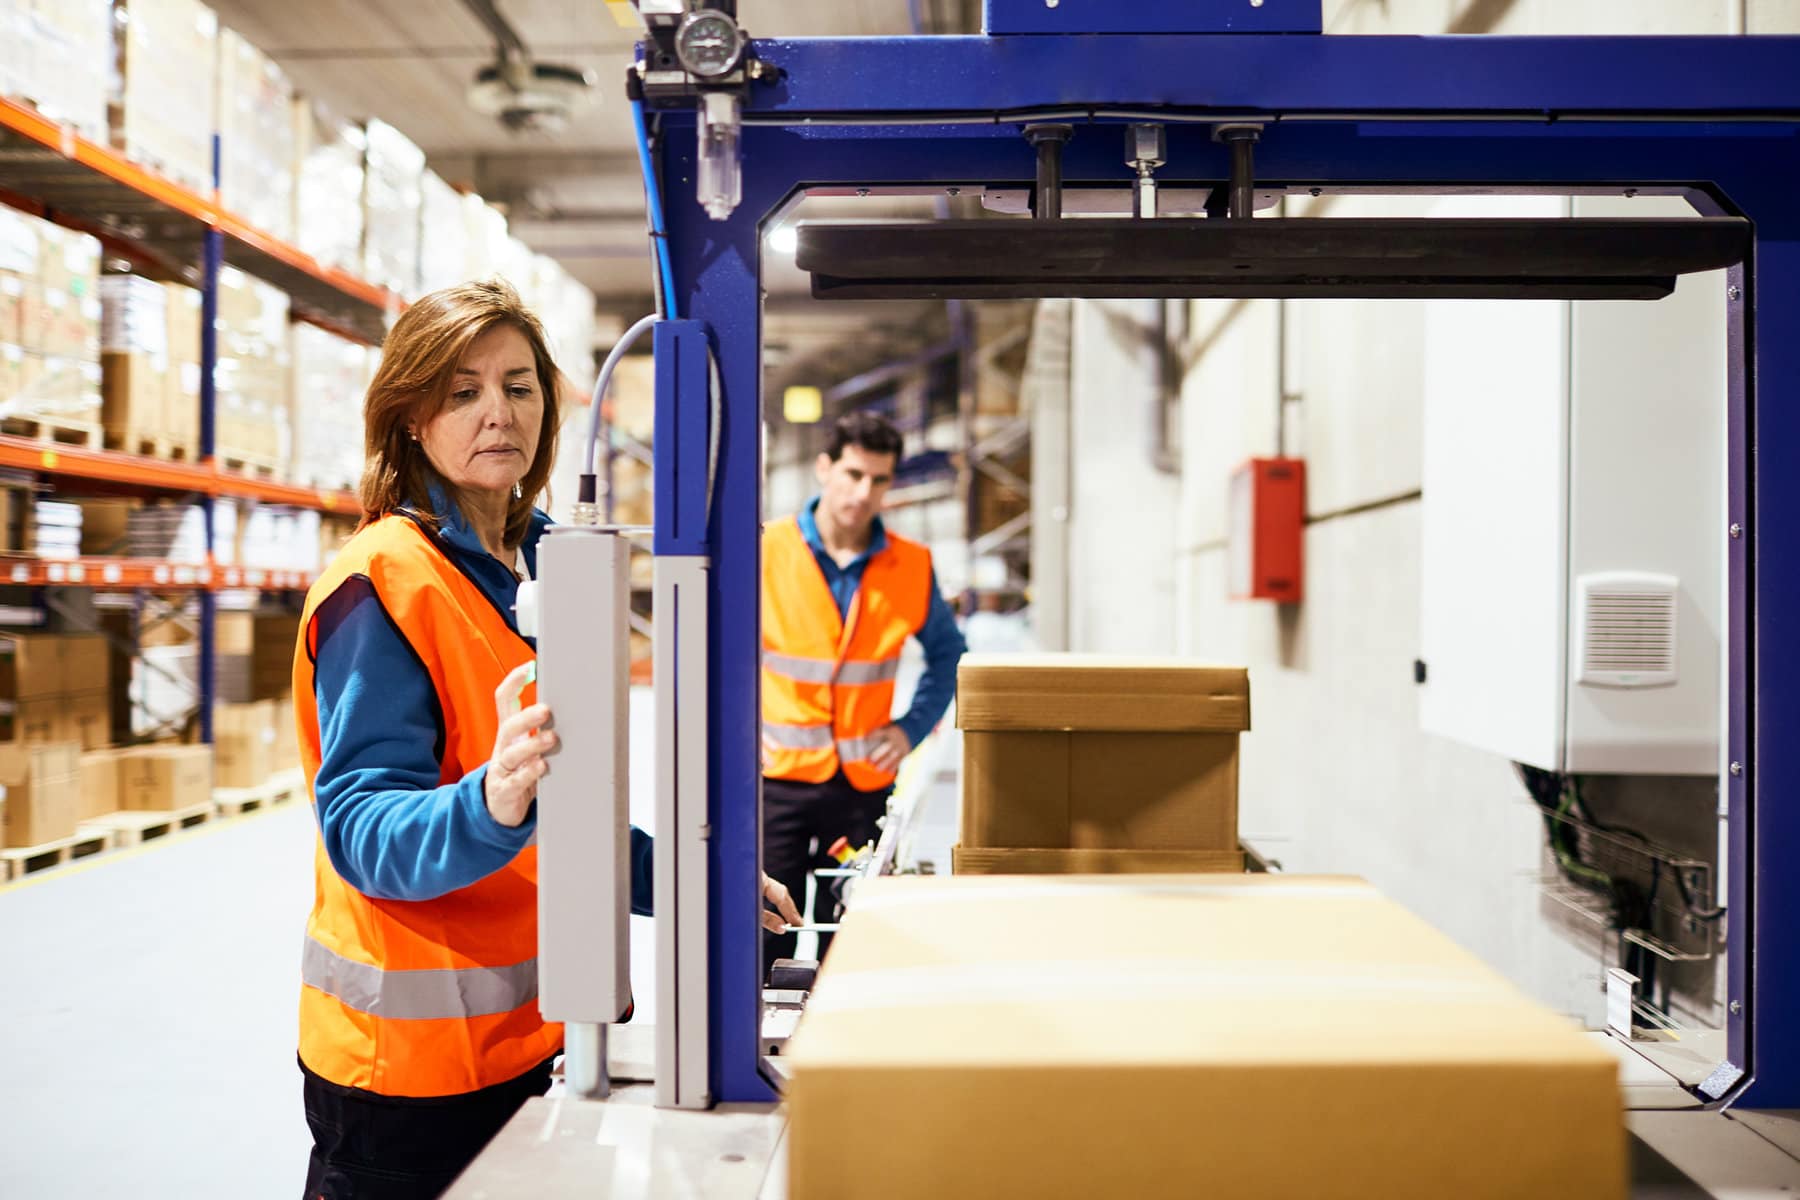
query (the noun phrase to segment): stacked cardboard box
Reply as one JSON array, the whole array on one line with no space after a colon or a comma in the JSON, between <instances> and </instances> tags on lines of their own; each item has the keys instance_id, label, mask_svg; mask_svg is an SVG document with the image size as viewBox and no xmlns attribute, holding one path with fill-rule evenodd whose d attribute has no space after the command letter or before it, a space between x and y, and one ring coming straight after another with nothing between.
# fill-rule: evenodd
<instances>
[{"instance_id":1,"label":"stacked cardboard box","mask_svg":"<svg viewBox=\"0 0 1800 1200\"><path fill-rule=\"evenodd\" d=\"M120 786L120 761L129 751L119 748L107 748L85 751L79 757L79 796L78 819L84 821L118 811L123 807Z\"/></svg>"},{"instance_id":2,"label":"stacked cardboard box","mask_svg":"<svg viewBox=\"0 0 1800 1200\"><path fill-rule=\"evenodd\" d=\"M464 276L470 280L488 278L498 272L507 247L508 225L506 216L478 195L468 193L463 199L464 231Z\"/></svg>"},{"instance_id":3,"label":"stacked cardboard box","mask_svg":"<svg viewBox=\"0 0 1800 1200\"><path fill-rule=\"evenodd\" d=\"M212 192L212 147L217 18L211 9L197 0L118 0L118 73L111 111L112 142L129 157L198 192Z\"/></svg>"},{"instance_id":4,"label":"stacked cardboard box","mask_svg":"<svg viewBox=\"0 0 1800 1200\"><path fill-rule=\"evenodd\" d=\"M30 744L71 741L87 749L104 747L112 743L110 693L110 651L101 635L0 634L0 742Z\"/></svg>"},{"instance_id":5,"label":"stacked cardboard box","mask_svg":"<svg viewBox=\"0 0 1800 1200\"><path fill-rule=\"evenodd\" d=\"M82 553L83 529L83 510L79 504L38 499L33 506L34 521L33 540L34 551L38 557L49 559L75 559Z\"/></svg>"},{"instance_id":6,"label":"stacked cardboard box","mask_svg":"<svg viewBox=\"0 0 1800 1200\"><path fill-rule=\"evenodd\" d=\"M294 661L300 628L299 614L287 612L257 613L253 628L252 661L252 700L278 700L291 694Z\"/></svg>"},{"instance_id":7,"label":"stacked cardboard box","mask_svg":"<svg viewBox=\"0 0 1800 1200\"><path fill-rule=\"evenodd\" d=\"M1358 879L1319 877L1193 876L1012 879L907 876L870 879L859 889L784 1060L790 1065L788 1193L796 1200L937 1196L1286 1197L1491 1200L1543 1196L1620 1200L1627 1194L1627 1144L1614 1054L1526 997L1480 961ZM873 1171L845 1170L843 1147L879 1143L908 1147Z\"/></svg>"},{"instance_id":8,"label":"stacked cardboard box","mask_svg":"<svg viewBox=\"0 0 1800 1200\"><path fill-rule=\"evenodd\" d=\"M127 515L127 553L132 557L159 559L177 563L199 564L206 560L207 550L204 510L197 504L157 503L130 509ZM217 505L214 509L216 538L221 524L231 519L223 514L236 512L230 505ZM217 537L221 546L230 546L231 537Z\"/></svg>"},{"instance_id":9,"label":"stacked cardboard box","mask_svg":"<svg viewBox=\"0 0 1800 1200\"><path fill-rule=\"evenodd\" d=\"M360 479L364 457L363 404L379 353L311 326L295 325L292 331L293 354L291 391L293 428L292 475L297 482L321 488L354 488Z\"/></svg>"},{"instance_id":10,"label":"stacked cardboard box","mask_svg":"<svg viewBox=\"0 0 1800 1200\"><path fill-rule=\"evenodd\" d=\"M80 746L75 742L62 742L0 745L0 846L15 847L37 846L74 836L81 813Z\"/></svg>"},{"instance_id":11,"label":"stacked cardboard box","mask_svg":"<svg viewBox=\"0 0 1800 1200\"><path fill-rule=\"evenodd\" d=\"M78 500L82 512L81 527L81 554L89 556L113 557L126 555L129 547L128 536L129 514L141 505L136 499L100 498Z\"/></svg>"},{"instance_id":12,"label":"stacked cardboard box","mask_svg":"<svg viewBox=\"0 0 1800 1200\"><path fill-rule=\"evenodd\" d=\"M421 188L425 167L425 154L400 131L376 119L367 125L364 206L365 231L362 273L367 280L410 298L416 293L420 247Z\"/></svg>"},{"instance_id":13,"label":"stacked cardboard box","mask_svg":"<svg viewBox=\"0 0 1800 1200\"><path fill-rule=\"evenodd\" d=\"M421 184L419 259L417 290L420 295L467 281L465 270L467 254L463 195L428 168L423 174Z\"/></svg>"},{"instance_id":14,"label":"stacked cardboard box","mask_svg":"<svg viewBox=\"0 0 1800 1200\"><path fill-rule=\"evenodd\" d=\"M170 811L211 804L213 751L206 745L158 745L132 748L121 752L117 759L119 798L123 809L133 811Z\"/></svg>"},{"instance_id":15,"label":"stacked cardboard box","mask_svg":"<svg viewBox=\"0 0 1800 1200\"><path fill-rule=\"evenodd\" d=\"M321 569L328 567L337 554L354 535L357 523L355 519L333 516L322 516L320 527L319 564Z\"/></svg>"},{"instance_id":16,"label":"stacked cardboard box","mask_svg":"<svg viewBox=\"0 0 1800 1200\"><path fill-rule=\"evenodd\" d=\"M314 572L319 569L320 515L317 511L270 504L252 504L241 519L236 561L243 567Z\"/></svg>"},{"instance_id":17,"label":"stacked cardboard box","mask_svg":"<svg viewBox=\"0 0 1800 1200\"><path fill-rule=\"evenodd\" d=\"M293 229L300 248L324 265L356 272L362 267L364 168L367 136L359 125L343 120L308 98L298 97L293 106L295 174Z\"/></svg>"},{"instance_id":18,"label":"stacked cardboard box","mask_svg":"<svg viewBox=\"0 0 1800 1200\"><path fill-rule=\"evenodd\" d=\"M107 135L107 101L114 46L112 0L13 0L0 6L0 93L25 101L49 117L71 127L90 140L105 142Z\"/></svg>"},{"instance_id":19,"label":"stacked cardboard box","mask_svg":"<svg viewBox=\"0 0 1800 1200\"><path fill-rule=\"evenodd\" d=\"M275 710L273 726L275 735L271 757L271 769L278 773L301 768L301 761L293 700L291 692L274 702Z\"/></svg>"},{"instance_id":20,"label":"stacked cardboard box","mask_svg":"<svg viewBox=\"0 0 1800 1200\"><path fill-rule=\"evenodd\" d=\"M18 476L8 472L0 472L0 551L12 554L30 554L34 552L33 539L35 524L33 518L38 485L34 479L27 475Z\"/></svg>"},{"instance_id":21,"label":"stacked cardboard box","mask_svg":"<svg viewBox=\"0 0 1800 1200\"><path fill-rule=\"evenodd\" d=\"M221 707L237 707L249 705L254 699L252 684L255 614L251 609L222 609L215 616L215 696ZM243 600L253 607L256 593L243 593ZM217 707L215 713L215 737L217 729Z\"/></svg>"},{"instance_id":22,"label":"stacked cardboard box","mask_svg":"<svg viewBox=\"0 0 1800 1200\"><path fill-rule=\"evenodd\" d=\"M169 283L166 287L169 365L166 384L163 433L175 445L186 448L188 458L195 457L199 438L201 366L202 300L199 290Z\"/></svg>"},{"instance_id":23,"label":"stacked cardboard box","mask_svg":"<svg viewBox=\"0 0 1800 1200\"><path fill-rule=\"evenodd\" d=\"M1026 656L970 656L959 667L957 724L963 731L964 757L960 843L954 859L957 872L1242 870L1237 834L1238 737L1249 725L1249 683L1244 668L1064 655Z\"/></svg>"},{"instance_id":24,"label":"stacked cardboard box","mask_svg":"<svg viewBox=\"0 0 1800 1200\"><path fill-rule=\"evenodd\" d=\"M186 438L170 433L171 425L186 425L179 415L171 421L171 403L179 393L170 378L172 368L170 311L172 292L166 285L137 276L112 274L99 281L102 312L102 421L110 444L136 453L144 440L168 439L171 451L188 449Z\"/></svg>"},{"instance_id":25,"label":"stacked cardboard box","mask_svg":"<svg viewBox=\"0 0 1800 1200\"><path fill-rule=\"evenodd\" d=\"M99 348L100 308L98 297L99 243L93 238L8 210L0 210L0 416L75 425L98 422L100 386Z\"/></svg>"},{"instance_id":26,"label":"stacked cardboard box","mask_svg":"<svg viewBox=\"0 0 1800 1200\"><path fill-rule=\"evenodd\" d=\"M215 705L213 717L214 786L222 788L248 788L260 786L267 781L276 769L278 704L274 699L248 703Z\"/></svg>"},{"instance_id":27,"label":"stacked cardboard box","mask_svg":"<svg viewBox=\"0 0 1800 1200\"><path fill-rule=\"evenodd\" d=\"M294 209L295 135L292 88L282 69L244 38L228 28L219 32L215 111L221 161L220 197L225 207L259 229L285 241L292 238Z\"/></svg>"},{"instance_id":28,"label":"stacked cardboard box","mask_svg":"<svg viewBox=\"0 0 1800 1200\"><path fill-rule=\"evenodd\" d=\"M287 395L290 382L289 302L285 294L230 267L220 274L218 334L219 351L215 374L217 405L215 430L218 457L276 470L284 476L291 451Z\"/></svg>"}]
</instances>

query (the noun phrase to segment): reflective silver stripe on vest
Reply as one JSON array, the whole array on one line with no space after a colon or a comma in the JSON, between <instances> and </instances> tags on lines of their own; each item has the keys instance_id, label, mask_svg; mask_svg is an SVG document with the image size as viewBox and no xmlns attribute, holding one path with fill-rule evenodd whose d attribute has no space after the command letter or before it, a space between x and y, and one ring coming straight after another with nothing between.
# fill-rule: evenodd
<instances>
[{"instance_id":1,"label":"reflective silver stripe on vest","mask_svg":"<svg viewBox=\"0 0 1800 1200\"><path fill-rule=\"evenodd\" d=\"M828 684L833 681L836 664L834 660L815 659L783 654L765 650L762 659L762 666L775 673L801 682Z\"/></svg>"},{"instance_id":2,"label":"reflective silver stripe on vest","mask_svg":"<svg viewBox=\"0 0 1800 1200\"><path fill-rule=\"evenodd\" d=\"M898 658L886 660L846 660L838 671L837 683L851 685L864 685L891 682L897 678L900 664Z\"/></svg>"},{"instance_id":3,"label":"reflective silver stripe on vest","mask_svg":"<svg viewBox=\"0 0 1800 1200\"><path fill-rule=\"evenodd\" d=\"M535 958L506 967L410 970L388 970L347 959L308 936L303 951L302 982L332 996L350 1008L382 1018L403 1020L462 1019L507 1013L538 998L538 972Z\"/></svg>"},{"instance_id":4,"label":"reflective silver stripe on vest","mask_svg":"<svg viewBox=\"0 0 1800 1200\"><path fill-rule=\"evenodd\" d=\"M866 762L882 743L882 738L875 736L867 736L859 738L842 739L837 742L837 749L840 760L846 762Z\"/></svg>"},{"instance_id":5,"label":"reflective silver stripe on vest","mask_svg":"<svg viewBox=\"0 0 1800 1200\"><path fill-rule=\"evenodd\" d=\"M886 660L847 660L840 665L832 660L810 658L765 651L762 658L762 665L773 673L804 683L826 684L863 685L891 682L897 678L900 664L898 658Z\"/></svg>"},{"instance_id":6,"label":"reflective silver stripe on vest","mask_svg":"<svg viewBox=\"0 0 1800 1200\"><path fill-rule=\"evenodd\" d=\"M827 749L833 745L833 734L830 725L783 725L765 722L762 728L762 736L765 743L773 747L783 749Z\"/></svg>"}]
</instances>

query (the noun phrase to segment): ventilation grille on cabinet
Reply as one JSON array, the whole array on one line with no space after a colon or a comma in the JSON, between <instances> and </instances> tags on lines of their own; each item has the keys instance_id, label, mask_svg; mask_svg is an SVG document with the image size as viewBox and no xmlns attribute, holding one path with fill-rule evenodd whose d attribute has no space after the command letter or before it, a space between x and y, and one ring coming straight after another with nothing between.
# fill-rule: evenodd
<instances>
[{"instance_id":1,"label":"ventilation grille on cabinet","mask_svg":"<svg viewBox=\"0 0 1800 1200\"><path fill-rule=\"evenodd\" d=\"M1579 614L1577 684L1620 687L1642 687L1670 684L1676 681L1677 613L1679 581L1673 576L1638 573L1610 573L1581 576L1577 579Z\"/></svg>"}]
</instances>

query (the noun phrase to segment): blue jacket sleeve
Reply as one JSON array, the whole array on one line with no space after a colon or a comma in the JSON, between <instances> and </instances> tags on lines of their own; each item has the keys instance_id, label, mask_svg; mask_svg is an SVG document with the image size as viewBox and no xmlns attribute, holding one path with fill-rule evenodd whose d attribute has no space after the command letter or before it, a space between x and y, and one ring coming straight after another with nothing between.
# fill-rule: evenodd
<instances>
[{"instance_id":1,"label":"blue jacket sleeve","mask_svg":"<svg viewBox=\"0 0 1800 1200\"><path fill-rule=\"evenodd\" d=\"M375 899L430 900L470 885L508 864L535 834L535 806L518 828L502 827L487 811L484 793L486 764L449 784L439 786L442 722L431 678L386 614L368 581L352 578L318 608L314 674L323 755L314 790L321 835L334 869L352 886ZM652 840L636 828L631 829L632 911L650 916L652 904Z\"/></svg>"},{"instance_id":2,"label":"blue jacket sleeve","mask_svg":"<svg viewBox=\"0 0 1800 1200\"><path fill-rule=\"evenodd\" d=\"M317 813L325 849L339 874L362 893L378 899L429 900L467 886L507 865L535 832L535 811L516 829L494 822L484 803L485 764L453 783L438 785L444 724L430 675L392 623L368 581L352 577L318 608L316 616L315 685L323 756L315 785Z\"/></svg>"},{"instance_id":3,"label":"blue jacket sleeve","mask_svg":"<svg viewBox=\"0 0 1800 1200\"><path fill-rule=\"evenodd\" d=\"M919 745L943 716L955 694L957 665L968 647L946 602L940 592L934 570L931 581L931 599L926 620L917 636L925 655L926 665L917 685L908 711L895 722L906 734L914 748Z\"/></svg>"}]
</instances>

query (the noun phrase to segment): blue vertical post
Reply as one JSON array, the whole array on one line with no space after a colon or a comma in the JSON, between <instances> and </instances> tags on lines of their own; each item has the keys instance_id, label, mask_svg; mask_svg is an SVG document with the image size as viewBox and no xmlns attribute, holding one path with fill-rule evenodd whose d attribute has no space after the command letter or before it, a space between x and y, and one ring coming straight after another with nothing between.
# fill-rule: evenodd
<instances>
[{"instance_id":1,"label":"blue vertical post","mask_svg":"<svg viewBox=\"0 0 1800 1200\"><path fill-rule=\"evenodd\" d=\"M203 235L202 318L200 356L200 461L212 463L215 453L215 438L218 289L223 256L223 235L217 227L209 227ZM216 595L209 583L199 590L200 615L199 709L201 740L209 745L213 740L213 709L216 696ZM214 550L214 496L203 495L200 501L204 517L206 553L210 564ZM212 140L212 177L215 196L221 181L221 152L219 136L215 133Z\"/></svg>"},{"instance_id":2,"label":"blue vertical post","mask_svg":"<svg viewBox=\"0 0 1800 1200\"><path fill-rule=\"evenodd\" d=\"M1741 1036L1749 1035L1746 1060L1754 1077L1738 1103L1759 1109L1800 1107L1800 959L1792 933L1800 907L1800 877L1786 865L1800 842L1800 749L1791 733L1800 695L1787 673L1800 653L1800 624L1783 611L1800 589L1800 482L1781 467L1800 446L1800 218L1792 208L1792 189L1799 180L1789 159L1784 170L1770 162L1755 163L1756 191L1733 189L1730 194L1756 222L1756 249L1739 296L1731 302L1748 307L1748 421L1742 430L1743 478L1733 482L1730 518L1744 527L1728 545L1735 594L1749 600L1732 611L1732 652L1748 651L1747 674L1737 676L1735 692L1748 691L1752 699L1747 721L1740 725L1741 697L1734 693L1729 754L1737 769L1728 772L1734 838L1743 837L1743 851L1734 855L1729 921L1733 922L1731 1001L1751 1014L1747 1031L1730 1025L1734 1056ZM1739 620L1748 627L1747 647L1737 639Z\"/></svg>"},{"instance_id":3,"label":"blue vertical post","mask_svg":"<svg viewBox=\"0 0 1800 1200\"><path fill-rule=\"evenodd\" d=\"M679 312L704 326L719 369L720 385L706 548L712 564L708 584L709 781L711 817L709 893L711 962L709 974L712 1095L715 1102L760 1102L775 1095L760 1069L760 714L761 368L761 306L758 275L759 221L781 198L769 185L747 171L742 204L729 221L710 221L696 201L692 118L670 114L671 135L663 138L665 204ZM756 130L745 129L746 161L755 154ZM657 496L659 530L666 502L659 477ZM695 414L682 417L682 428L703 427ZM659 435L657 460L666 453Z\"/></svg>"}]
</instances>

